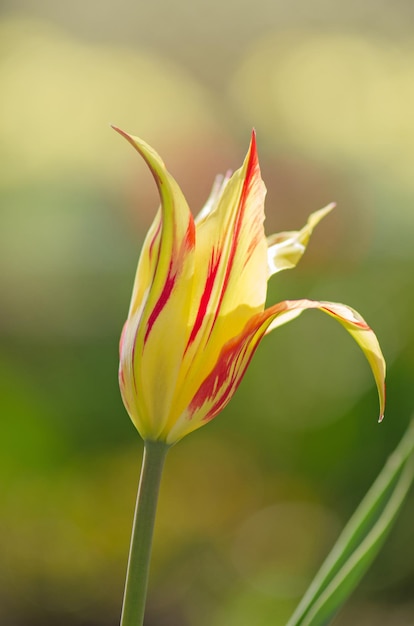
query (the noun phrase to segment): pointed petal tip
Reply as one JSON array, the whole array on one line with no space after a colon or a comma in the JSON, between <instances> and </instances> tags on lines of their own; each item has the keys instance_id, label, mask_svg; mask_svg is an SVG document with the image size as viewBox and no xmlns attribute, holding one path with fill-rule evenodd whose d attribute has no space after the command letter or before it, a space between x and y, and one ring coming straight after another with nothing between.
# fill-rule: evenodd
<instances>
[{"instance_id":1,"label":"pointed petal tip","mask_svg":"<svg viewBox=\"0 0 414 626\"><path fill-rule=\"evenodd\" d=\"M314 215L320 216L319 217L318 221L324 217L328 214L334 209L335 209L337 205L336 202L332 202L327 205L321 209L311 214L311 218Z\"/></svg>"},{"instance_id":2,"label":"pointed petal tip","mask_svg":"<svg viewBox=\"0 0 414 626\"><path fill-rule=\"evenodd\" d=\"M256 132L253 127L252 131L250 143L247 155L247 163L246 178L249 179L257 167L260 175L260 169L257 149Z\"/></svg>"},{"instance_id":3,"label":"pointed petal tip","mask_svg":"<svg viewBox=\"0 0 414 626\"><path fill-rule=\"evenodd\" d=\"M132 139L131 135L125 131L124 131L115 125L114 124L110 124L110 127L114 130L119 134L128 140L131 141Z\"/></svg>"},{"instance_id":4,"label":"pointed petal tip","mask_svg":"<svg viewBox=\"0 0 414 626\"><path fill-rule=\"evenodd\" d=\"M257 150L256 131L254 127L252 129L251 135L250 146L249 148L250 154L256 155L257 154Z\"/></svg>"},{"instance_id":5,"label":"pointed petal tip","mask_svg":"<svg viewBox=\"0 0 414 626\"><path fill-rule=\"evenodd\" d=\"M380 396L380 412L378 420L378 423L381 423L383 420L385 415L386 397L385 367L385 360L384 362L384 370L383 377L384 375Z\"/></svg>"}]
</instances>

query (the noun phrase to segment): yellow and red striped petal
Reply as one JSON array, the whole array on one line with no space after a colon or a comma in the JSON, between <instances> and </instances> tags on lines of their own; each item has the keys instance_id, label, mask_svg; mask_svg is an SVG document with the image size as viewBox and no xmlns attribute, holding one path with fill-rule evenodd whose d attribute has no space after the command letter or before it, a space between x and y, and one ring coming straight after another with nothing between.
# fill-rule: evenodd
<instances>
[{"instance_id":1,"label":"yellow and red striped petal","mask_svg":"<svg viewBox=\"0 0 414 626\"><path fill-rule=\"evenodd\" d=\"M220 185L219 197L215 197L212 209L196 225L196 247L195 272L197 276L189 322L192 329L189 339L189 348L203 333L210 335L219 316L230 314L242 307L248 307L249 311L263 309L266 297L267 277L265 270L267 247L263 224L264 220L264 200L266 191L261 176L256 147L255 133L253 133L248 153L242 167ZM241 330L249 317L249 313L242 314L237 328L232 324L231 336Z\"/></svg>"},{"instance_id":2,"label":"yellow and red striped petal","mask_svg":"<svg viewBox=\"0 0 414 626\"><path fill-rule=\"evenodd\" d=\"M170 423L180 414L201 382L206 372L214 366L223 345L239 333L254 314L264 309L267 287L267 247L263 224L265 188L261 178L254 132L248 153L242 167L229 178L219 182L211 203L196 225L195 280L188 327L189 332L172 413Z\"/></svg>"},{"instance_id":3,"label":"yellow and red striped petal","mask_svg":"<svg viewBox=\"0 0 414 626\"><path fill-rule=\"evenodd\" d=\"M159 155L142 140L115 129L128 140L146 161L158 187L161 201L160 211L148 235L139 261L131 305L121 344L120 375L121 390L130 415L143 437L156 438L168 418L188 334L187 325L191 301L194 269L195 228L193 219L185 199L177 183L169 173Z\"/></svg>"},{"instance_id":4,"label":"yellow and red striped petal","mask_svg":"<svg viewBox=\"0 0 414 626\"><path fill-rule=\"evenodd\" d=\"M324 208L315 212L310 215L306 224L300 231L292 231L284 232L272 235L267 238L268 250L268 277L282 270L295 267L303 255L305 251L311 235L316 225L336 206L333 202Z\"/></svg>"},{"instance_id":5,"label":"yellow and red striped petal","mask_svg":"<svg viewBox=\"0 0 414 626\"><path fill-rule=\"evenodd\" d=\"M345 304L303 299L301 300L286 301L269 308L265 313L270 321L266 333L290 321L307 309L318 309L326 313L338 321L350 333L365 355L371 367L378 391L380 407L379 422L383 419L385 407L385 381L386 367L384 358L376 335L358 312Z\"/></svg>"},{"instance_id":6,"label":"yellow and red striped petal","mask_svg":"<svg viewBox=\"0 0 414 626\"><path fill-rule=\"evenodd\" d=\"M383 419L385 404L385 361L376 336L362 317L352 308L339 303L305 300L287 301L279 303L252 317L240 334L224 345L214 366L204 379L181 416L169 428L165 435L167 441L176 441L215 417L228 403L241 381L255 351L265 334L297 317L306 309L319 309L339 321L351 335L363 351L371 367L378 390L380 406L379 422Z\"/></svg>"},{"instance_id":7,"label":"yellow and red striped petal","mask_svg":"<svg viewBox=\"0 0 414 626\"><path fill-rule=\"evenodd\" d=\"M220 350L217 360L212 368L200 383L180 415L166 427L163 437L167 443L175 443L189 433L199 428L212 419L226 406L234 394L240 383L258 345L266 330L266 325L263 319L263 313L258 313L250 319L241 333L227 342Z\"/></svg>"}]
</instances>

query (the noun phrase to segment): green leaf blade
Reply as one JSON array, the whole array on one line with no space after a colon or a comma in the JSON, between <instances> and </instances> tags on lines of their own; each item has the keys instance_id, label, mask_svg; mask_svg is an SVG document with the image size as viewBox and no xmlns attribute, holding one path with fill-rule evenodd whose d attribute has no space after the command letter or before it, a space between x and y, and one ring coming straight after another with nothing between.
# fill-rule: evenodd
<instances>
[{"instance_id":1,"label":"green leaf blade","mask_svg":"<svg viewBox=\"0 0 414 626\"><path fill-rule=\"evenodd\" d=\"M301 602L288 622L286 626L325 626L352 592L370 565L382 546L403 503L414 478L414 420L398 446L351 518L305 594Z\"/></svg>"}]
</instances>

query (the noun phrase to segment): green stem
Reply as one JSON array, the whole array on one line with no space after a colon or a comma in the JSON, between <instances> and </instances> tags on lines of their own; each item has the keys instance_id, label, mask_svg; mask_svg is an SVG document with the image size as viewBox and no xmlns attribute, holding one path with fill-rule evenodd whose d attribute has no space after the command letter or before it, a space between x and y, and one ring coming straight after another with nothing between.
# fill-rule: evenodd
<instances>
[{"instance_id":1,"label":"green stem","mask_svg":"<svg viewBox=\"0 0 414 626\"><path fill-rule=\"evenodd\" d=\"M169 446L165 443L160 441L146 441L145 445L133 524L124 595L120 626L143 626L147 590L152 540L159 490L164 463Z\"/></svg>"}]
</instances>

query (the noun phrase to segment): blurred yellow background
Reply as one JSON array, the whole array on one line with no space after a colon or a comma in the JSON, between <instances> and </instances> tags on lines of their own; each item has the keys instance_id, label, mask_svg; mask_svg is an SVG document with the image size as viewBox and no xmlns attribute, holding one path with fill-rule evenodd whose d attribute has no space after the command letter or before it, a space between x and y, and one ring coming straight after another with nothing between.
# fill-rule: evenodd
<instances>
[{"instance_id":1,"label":"blurred yellow background","mask_svg":"<svg viewBox=\"0 0 414 626\"><path fill-rule=\"evenodd\" d=\"M117 383L117 343L127 310L141 243L158 205L155 186L138 155L109 128L110 122L145 139L158 150L181 185L195 213L202 207L216 173L238 168L244 158L252 126L256 127L263 175L268 188L266 229L270 232L302 227L309 213L335 200L339 207L318 228L298 269L275 276L269 290L269 302L301 297L342 301L358 309L378 333L388 364L388 404L385 422L377 426L377 398L368 364L347 334L327 318L311 312L266 338L233 401L216 420L169 452L156 530L147 626L283 626L327 551L403 431L411 413L414 360L414 36L414 5L406 0L375 2L274 1L146 2L70 2L5 0L0 15L0 266L1 299L0 544L0 624L10 626L113 626L118 623L142 445L122 406ZM383 552L336 622L340 626L408 626L414 624L414 500L412 496Z\"/></svg>"}]
</instances>

